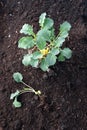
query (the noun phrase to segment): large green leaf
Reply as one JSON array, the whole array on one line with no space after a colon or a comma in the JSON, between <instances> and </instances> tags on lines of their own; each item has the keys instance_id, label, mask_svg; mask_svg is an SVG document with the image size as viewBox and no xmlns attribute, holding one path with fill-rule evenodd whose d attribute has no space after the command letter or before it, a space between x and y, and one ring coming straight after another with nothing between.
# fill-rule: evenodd
<instances>
[{"instance_id":1,"label":"large green leaf","mask_svg":"<svg viewBox=\"0 0 87 130\"><path fill-rule=\"evenodd\" d=\"M71 49L67 48L64 48L61 52L61 53L65 58L70 59L72 55L72 53Z\"/></svg>"},{"instance_id":2,"label":"large green leaf","mask_svg":"<svg viewBox=\"0 0 87 130\"><path fill-rule=\"evenodd\" d=\"M46 18L44 24L44 28L49 29L51 29L53 27L54 23L54 21L50 18Z\"/></svg>"},{"instance_id":3,"label":"large green leaf","mask_svg":"<svg viewBox=\"0 0 87 130\"><path fill-rule=\"evenodd\" d=\"M10 99L14 99L15 97L19 95L20 91L19 93L19 90L16 90L16 92L11 94Z\"/></svg>"},{"instance_id":4,"label":"large green leaf","mask_svg":"<svg viewBox=\"0 0 87 130\"><path fill-rule=\"evenodd\" d=\"M14 80L17 82L22 82L23 77L21 73L17 72L16 71L13 75Z\"/></svg>"},{"instance_id":5,"label":"large green leaf","mask_svg":"<svg viewBox=\"0 0 87 130\"><path fill-rule=\"evenodd\" d=\"M41 38L45 40L43 41L50 41L50 39L51 31L50 31L46 29L40 29L42 30L38 31L37 35L37 39L39 42Z\"/></svg>"},{"instance_id":6,"label":"large green leaf","mask_svg":"<svg viewBox=\"0 0 87 130\"><path fill-rule=\"evenodd\" d=\"M52 53L54 55L58 55L60 52L59 48L51 48L53 49L49 52Z\"/></svg>"},{"instance_id":7,"label":"large green leaf","mask_svg":"<svg viewBox=\"0 0 87 130\"><path fill-rule=\"evenodd\" d=\"M17 101L17 97L16 96L13 103L14 107L18 108L21 107L21 102Z\"/></svg>"},{"instance_id":8,"label":"large green leaf","mask_svg":"<svg viewBox=\"0 0 87 130\"><path fill-rule=\"evenodd\" d=\"M54 42L55 47L60 47L64 44L62 43L66 40L62 37L58 37Z\"/></svg>"},{"instance_id":9,"label":"large green leaf","mask_svg":"<svg viewBox=\"0 0 87 130\"><path fill-rule=\"evenodd\" d=\"M27 35L27 34L30 35L34 35L33 28L32 26L28 24L24 24L21 30L20 29L20 33L23 33Z\"/></svg>"},{"instance_id":10,"label":"large green leaf","mask_svg":"<svg viewBox=\"0 0 87 130\"><path fill-rule=\"evenodd\" d=\"M46 15L46 13L42 13L39 18L39 23L41 27L43 27Z\"/></svg>"},{"instance_id":11,"label":"large green leaf","mask_svg":"<svg viewBox=\"0 0 87 130\"><path fill-rule=\"evenodd\" d=\"M37 38L37 46L40 50L45 48L46 46L46 41L50 41L50 34L51 32L49 30L45 29L40 29L42 30L38 31L37 36L36 40Z\"/></svg>"},{"instance_id":12,"label":"large green leaf","mask_svg":"<svg viewBox=\"0 0 87 130\"><path fill-rule=\"evenodd\" d=\"M50 53L49 53L46 58L46 63L47 61L48 66L54 65L56 62L56 58L57 58L54 54Z\"/></svg>"},{"instance_id":13,"label":"large green leaf","mask_svg":"<svg viewBox=\"0 0 87 130\"><path fill-rule=\"evenodd\" d=\"M30 37L26 36L28 37L23 37L19 40L18 45L19 48L27 49L33 47L34 45L34 41L32 37Z\"/></svg>"},{"instance_id":14,"label":"large green leaf","mask_svg":"<svg viewBox=\"0 0 87 130\"><path fill-rule=\"evenodd\" d=\"M64 23L60 25L60 32L66 31L67 33L71 28L71 26L69 22L65 21Z\"/></svg>"},{"instance_id":15,"label":"large green leaf","mask_svg":"<svg viewBox=\"0 0 87 130\"><path fill-rule=\"evenodd\" d=\"M43 56L40 51L37 51L33 53L33 59L38 59L43 57Z\"/></svg>"},{"instance_id":16,"label":"large green leaf","mask_svg":"<svg viewBox=\"0 0 87 130\"><path fill-rule=\"evenodd\" d=\"M43 71L47 71L48 69L48 65L46 61L46 59L42 59L41 62L40 67Z\"/></svg>"},{"instance_id":17,"label":"large green leaf","mask_svg":"<svg viewBox=\"0 0 87 130\"><path fill-rule=\"evenodd\" d=\"M26 66L30 65L32 56L32 54L30 55L31 54L26 54L23 58L22 63Z\"/></svg>"}]
</instances>

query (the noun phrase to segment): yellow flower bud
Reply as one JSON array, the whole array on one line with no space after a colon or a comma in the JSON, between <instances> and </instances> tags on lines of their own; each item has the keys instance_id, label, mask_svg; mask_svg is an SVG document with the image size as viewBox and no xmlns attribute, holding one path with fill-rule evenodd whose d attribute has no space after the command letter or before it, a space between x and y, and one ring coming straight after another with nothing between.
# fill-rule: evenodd
<instances>
[{"instance_id":1,"label":"yellow flower bud","mask_svg":"<svg viewBox=\"0 0 87 130\"><path fill-rule=\"evenodd\" d=\"M41 54L44 56L48 54L49 52L49 48L45 48L47 49L40 50Z\"/></svg>"}]
</instances>

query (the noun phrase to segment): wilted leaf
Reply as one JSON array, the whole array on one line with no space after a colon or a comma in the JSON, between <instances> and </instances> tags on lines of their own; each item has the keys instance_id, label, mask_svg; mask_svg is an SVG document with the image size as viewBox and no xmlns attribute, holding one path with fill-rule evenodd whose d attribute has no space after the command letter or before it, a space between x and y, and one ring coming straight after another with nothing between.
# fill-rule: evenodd
<instances>
[{"instance_id":1,"label":"wilted leaf","mask_svg":"<svg viewBox=\"0 0 87 130\"><path fill-rule=\"evenodd\" d=\"M18 72L17 72L13 74L13 77L16 82L21 82L23 78L22 74Z\"/></svg>"}]
</instances>

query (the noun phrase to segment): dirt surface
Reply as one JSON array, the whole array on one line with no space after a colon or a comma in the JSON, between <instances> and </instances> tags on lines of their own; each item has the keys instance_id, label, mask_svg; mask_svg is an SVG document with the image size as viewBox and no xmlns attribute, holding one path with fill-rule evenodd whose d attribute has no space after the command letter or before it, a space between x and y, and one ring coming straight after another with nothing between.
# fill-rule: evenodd
<instances>
[{"instance_id":1,"label":"dirt surface","mask_svg":"<svg viewBox=\"0 0 87 130\"><path fill-rule=\"evenodd\" d=\"M28 0L1 0L0 3L0 130L87 130L87 5L86 0ZM38 27L38 19L41 13L46 12L50 17L54 19L56 32L57 34L59 25L66 20L71 23L72 27L69 40L66 40L65 46L67 46L71 48L73 52L73 55L71 59L64 62L59 62L51 69L54 71L48 74L43 72L39 69L35 69L31 67L24 67L21 62L22 56L27 53L17 47L18 43L18 39L22 36L18 33L23 24L26 23L32 24L34 27L34 31L37 31ZM28 93L21 96L19 100L22 102L22 107L17 109L12 106L12 102L10 99L10 94L18 89L22 88L23 86L13 81L12 74L17 71L22 73L24 77L24 81L31 86L37 90L40 89L42 92L42 100L41 100L31 93Z\"/></svg>"}]
</instances>

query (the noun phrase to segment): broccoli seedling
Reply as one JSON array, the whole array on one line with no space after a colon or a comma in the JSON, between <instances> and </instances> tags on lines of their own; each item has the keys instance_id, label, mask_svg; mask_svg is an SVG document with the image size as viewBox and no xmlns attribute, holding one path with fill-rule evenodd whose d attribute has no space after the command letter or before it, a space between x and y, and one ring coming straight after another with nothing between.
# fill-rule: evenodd
<instances>
[{"instance_id":1,"label":"broccoli seedling","mask_svg":"<svg viewBox=\"0 0 87 130\"><path fill-rule=\"evenodd\" d=\"M27 36L23 36L18 42L18 48L26 49L28 50L28 54L24 55L22 62L25 66L27 66L31 65L33 67L38 68L38 67L42 69L44 71L48 71L50 66L52 66L56 63L57 59L59 61L65 61L65 59L70 59L72 55L72 52L70 48L66 47L65 48L63 47L62 46L69 34L70 28L71 30L71 24L66 21L62 24L60 25L59 32L57 36L55 35L54 22L51 18L46 18L46 13L42 13L39 18L39 22L40 30L35 34L33 30L33 26L32 26L28 24L24 24L20 32L21 33L25 34Z\"/></svg>"},{"instance_id":2,"label":"broccoli seedling","mask_svg":"<svg viewBox=\"0 0 87 130\"><path fill-rule=\"evenodd\" d=\"M41 95L41 91L39 89L38 91L34 90L31 86L27 85L23 80L23 77L21 73L17 72L13 74L13 76L14 80L18 83L22 83L24 86L22 90L16 90L16 92L11 94L10 99L11 99L15 100L13 102L14 107L19 108L17 107L21 107L21 102L20 102L17 100L18 96L24 93L31 92L39 96Z\"/></svg>"}]
</instances>

